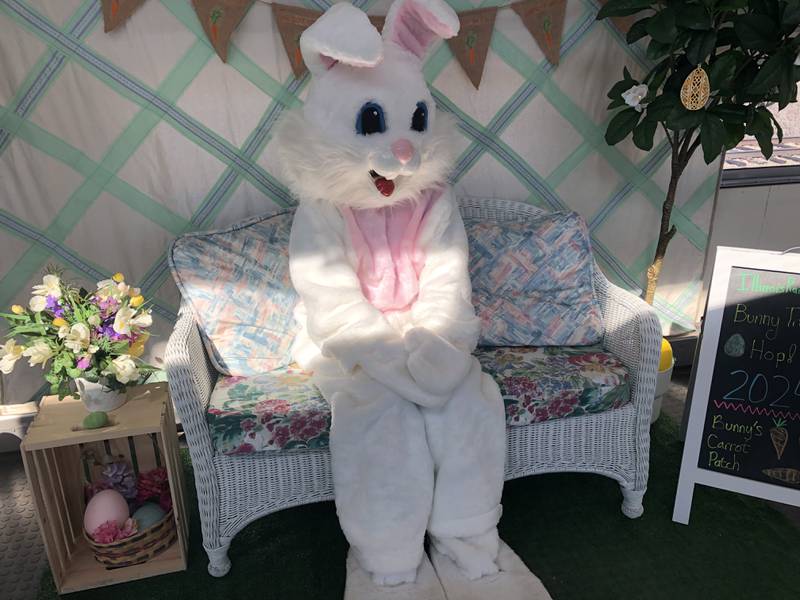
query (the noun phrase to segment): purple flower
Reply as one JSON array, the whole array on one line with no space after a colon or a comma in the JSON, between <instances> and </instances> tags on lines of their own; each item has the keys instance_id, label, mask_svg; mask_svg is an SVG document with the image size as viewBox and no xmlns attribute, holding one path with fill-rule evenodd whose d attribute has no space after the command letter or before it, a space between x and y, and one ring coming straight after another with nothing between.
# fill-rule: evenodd
<instances>
[{"instance_id":1,"label":"purple flower","mask_svg":"<svg viewBox=\"0 0 800 600\"><path fill-rule=\"evenodd\" d=\"M63 317L64 314L64 310L59 301L55 296L49 295L46 298L46 309L52 313L56 317Z\"/></svg>"},{"instance_id":2,"label":"purple flower","mask_svg":"<svg viewBox=\"0 0 800 600\"><path fill-rule=\"evenodd\" d=\"M86 370L90 366L91 362L90 358L86 356L85 356L81 358L80 358L77 363L76 365L78 369L82 370Z\"/></svg>"}]
</instances>

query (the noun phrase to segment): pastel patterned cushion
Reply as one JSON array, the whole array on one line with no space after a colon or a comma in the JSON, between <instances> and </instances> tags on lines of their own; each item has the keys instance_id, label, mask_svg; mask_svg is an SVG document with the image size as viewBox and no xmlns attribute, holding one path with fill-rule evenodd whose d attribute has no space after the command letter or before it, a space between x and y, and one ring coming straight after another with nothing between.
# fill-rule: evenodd
<instances>
[{"instance_id":1,"label":"pastel patterned cushion","mask_svg":"<svg viewBox=\"0 0 800 600\"><path fill-rule=\"evenodd\" d=\"M465 221L469 241L471 278L473 289L473 302L481 322L481 337L478 345L497 346L569 346L595 344L601 340L603 333L602 313L593 288L593 260L588 232L583 219L574 212L546 213L530 221L501 223L472 220Z\"/></svg>"},{"instance_id":2,"label":"pastel patterned cushion","mask_svg":"<svg viewBox=\"0 0 800 600\"><path fill-rule=\"evenodd\" d=\"M476 354L485 371L493 375L499 386L504 399L508 426L518 426L566 417L597 413L621 407L630 402L630 383L628 371L617 357L605 351L599 346L586 347L551 347L535 348L531 347L481 348Z\"/></svg>"},{"instance_id":3,"label":"pastel patterned cushion","mask_svg":"<svg viewBox=\"0 0 800 600\"><path fill-rule=\"evenodd\" d=\"M191 305L214 366L223 374L244 376L262 373L288 365L291 361L290 352L296 326L293 316L297 295L290 281L288 259L289 238L293 212L285 212L266 217L259 217L224 230L184 235L176 240L171 248L169 260L172 273L184 299Z\"/></svg>"},{"instance_id":4,"label":"pastel patterned cushion","mask_svg":"<svg viewBox=\"0 0 800 600\"><path fill-rule=\"evenodd\" d=\"M598 347L570 348L482 348L476 353L485 370L496 378L503 394L508 426L513 427L554 419L600 412L622 406L630 402L630 386L628 373L617 358ZM328 447L331 415L329 405L311 382L309 375L292 366L253 377L220 377L211 396L207 417L213 444L217 452L230 455L264 451Z\"/></svg>"}]
</instances>

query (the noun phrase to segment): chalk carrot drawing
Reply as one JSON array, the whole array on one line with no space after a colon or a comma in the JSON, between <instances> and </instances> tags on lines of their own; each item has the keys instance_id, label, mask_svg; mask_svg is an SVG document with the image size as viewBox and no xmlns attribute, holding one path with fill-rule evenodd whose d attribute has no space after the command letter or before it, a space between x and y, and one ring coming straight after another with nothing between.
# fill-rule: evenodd
<instances>
[{"instance_id":1,"label":"chalk carrot drawing","mask_svg":"<svg viewBox=\"0 0 800 600\"><path fill-rule=\"evenodd\" d=\"M474 65L476 60L476 52L475 47L477 43L478 36L476 31L472 30L467 34L465 42L468 49L468 61L470 65Z\"/></svg>"},{"instance_id":2,"label":"chalk carrot drawing","mask_svg":"<svg viewBox=\"0 0 800 600\"><path fill-rule=\"evenodd\" d=\"M800 470L792 468L771 468L762 470L762 473L769 477L788 484L795 485L800 485Z\"/></svg>"},{"instance_id":3,"label":"chalk carrot drawing","mask_svg":"<svg viewBox=\"0 0 800 600\"><path fill-rule=\"evenodd\" d=\"M219 7L215 7L211 12L209 17L210 25L210 35L212 43L216 44L218 37L218 22L223 15L223 11Z\"/></svg>"},{"instance_id":4,"label":"chalk carrot drawing","mask_svg":"<svg viewBox=\"0 0 800 600\"><path fill-rule=\"evenodd\" d=\"M553 45L552 30L552 24L550 16L545 16L543 20L543 28L545 35L545 43L548 49L548 50L552 50Z\"/></svg>"},{"instance_id":5,"label":"chalk carrot drawing","mask_svg":"<svg viewBox=\"0 0 800 600\"><path fill-rule=\"evenodd\" d=\"M112 18L116 17L118 13L119 9L119 0L112 0L110 10Z\"/></svg>"},{"instance_id":6,"label":"chalk carrot drawing","mask_svg":"<svg viewBox=\"0 0 800 600\"><path fill-rule=\"evenodd\" d=\"M789 437L788 431L785 427L786 421L782 419L773 419L773 421L775 426L770 429L770 435L773 446L775 449L778 460L780 460L787 446Z\"/></svg>"},{"instance_id":7,"label":"chalk carrot drawing","mask_svg":"<svg viewBox=\"0 0 800 600\"><path fill-rule=\"evenodd\" d=\"M295 40L294 61L295 65L299 66L303 64L303 60L300 45L300 35L299 33L295 36Z\"/></svg>"}]
</instances>

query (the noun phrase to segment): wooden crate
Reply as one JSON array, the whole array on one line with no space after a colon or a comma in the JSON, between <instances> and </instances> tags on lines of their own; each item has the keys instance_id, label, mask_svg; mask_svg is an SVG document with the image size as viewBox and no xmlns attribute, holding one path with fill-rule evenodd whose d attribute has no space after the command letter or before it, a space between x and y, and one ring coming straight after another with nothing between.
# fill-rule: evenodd
<instances>
[{"instance_id":1,"label":"wooden crate","mask_svg":"<svg viewBox=\"0 0 800 600\"><path fill-rule=\"evenodd\" d=\"M60 594L118 583L186 569L188 530L184 475L178 449L175 419L165 382L128 389L128 403L109 414L113 424L102 429L73 431L73 427L80 424L87 413L82 403L71 397L60 401L54 396L44 397L38 413L21 445L21 451L53 577ZM84 485L86 481L96 481L102 468L86 458L93 453L99 458L107 454L124 457L138 474L159 466L166 467L171 490L178 537L177 542L147 562L139 565L108 570L97 562L83 535Z\"/></svg>"}]
</instances>

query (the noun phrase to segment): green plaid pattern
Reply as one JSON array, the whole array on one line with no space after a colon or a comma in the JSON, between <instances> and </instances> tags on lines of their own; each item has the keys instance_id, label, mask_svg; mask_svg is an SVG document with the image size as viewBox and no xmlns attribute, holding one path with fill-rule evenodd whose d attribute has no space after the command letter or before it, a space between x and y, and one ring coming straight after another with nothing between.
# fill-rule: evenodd
<instances>
[{"instance_id":1,"label":"green plaid pattern","mask_svg":"<svg viewBox=\"0 0 800 600\"><path fill-rule=\"evenodd\" d=\"M169 241L182 232L212 228L295 202L279 178L270 147L271 130L283 111L301 105L308 78L294 79L267 5L256 2L234 36L227 65L222 65L210 46L188 0L148 0L121 30L104 35L99 0L0 0L0 247L0 306L27 302L30 287L49 263L62 266L71 279L90 284L120 269L154 301L157 338L152 353L161 353L180 299L168 273L165 254ZM451 181L460 195L515 198L552 210L568 208L580 212L588 221L597 260L611 280L638 293L655 246L659 214L668 176L668 146L662 137L650 153L642 153L628 142L611 148L602 140L608 117L605 93L626 64L636 76L648 66L641 50L629 47L609 22L595 22L598 5L594 0L569 0L559 67L551 66L511 10L499 11L480 92L474 90L444 43L435 48L423 67L438 106L455 117L461 135L458 161ZM673 219L679 231L671 247L656 305L667 331L692 328L717 172L697 162L686 171ZM11 380L33 393L41 381L33 371L18 367ZM372 13L385 14L389 1L356 0L355 4ZM449 0L457 11L504 3ZM329 0L306 0L302 5L324 11Z\"/></svg>"}]
</instances>

